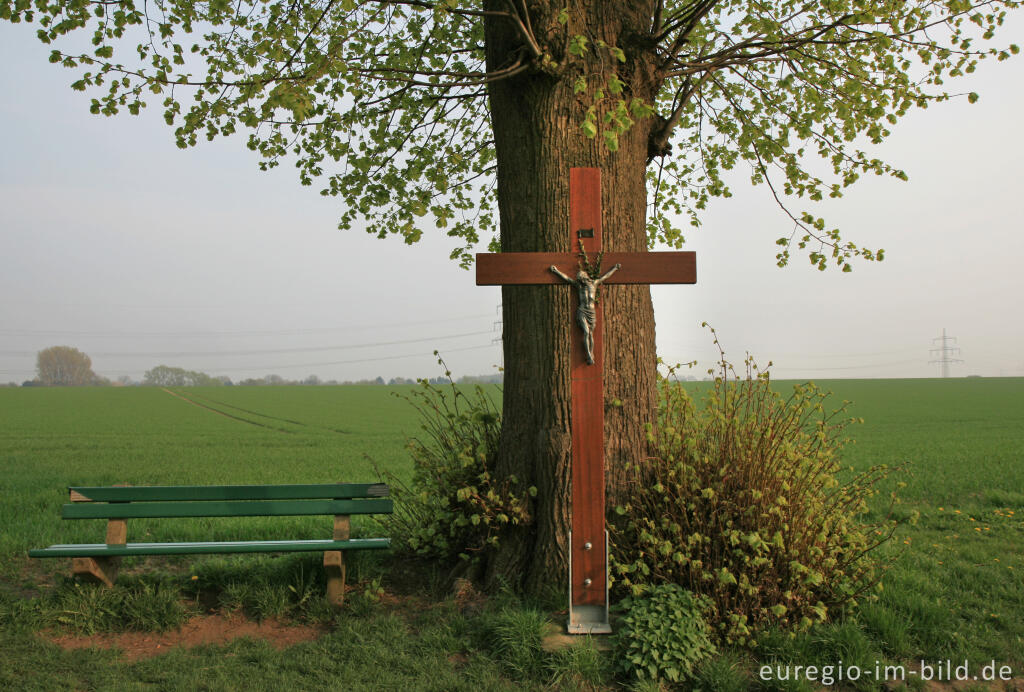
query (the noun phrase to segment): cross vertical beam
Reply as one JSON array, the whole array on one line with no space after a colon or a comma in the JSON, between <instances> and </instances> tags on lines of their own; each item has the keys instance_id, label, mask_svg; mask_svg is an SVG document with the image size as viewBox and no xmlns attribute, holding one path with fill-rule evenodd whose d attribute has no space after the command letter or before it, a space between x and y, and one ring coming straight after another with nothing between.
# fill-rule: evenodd
<instances>
[{"instance_id":1,"label":"cross vertical beam","mask_svg":"<svg viewBox=\"0 0 1024 692\"><path fill-rule=\"evenodd\" d=\"M571 471L570 608L569 632L592 633L610 632L607 622L607 564L605 526L603 346L603 309L599 300L595 307L596 319L594 330L593 365L587 362L584 351L574 337L571 352L571 429L572 451ZM569 238L571 251L577 251L581 245L593 262L602 249L601 206L601 170L594 168L572 168L570 172L570 209ZM575 266L561 267L563 272L574 274Z\"/></svg>"}]
</instances>

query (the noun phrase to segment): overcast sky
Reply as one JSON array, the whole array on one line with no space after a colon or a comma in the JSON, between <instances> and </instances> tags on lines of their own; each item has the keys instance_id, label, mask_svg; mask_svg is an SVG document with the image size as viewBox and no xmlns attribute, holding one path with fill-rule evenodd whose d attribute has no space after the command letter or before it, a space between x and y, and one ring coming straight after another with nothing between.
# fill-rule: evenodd
<instances>
[{"instance_id":1,"label":"overcast sky","mask_svg":"<svg viewBox=\"0 0 1024 692\"><path fill-rule=\"evenodd\" d=\"M326 381L439 375L431 351L440 349L455 375L491 373L500 362L499 288L475 287L473 275L447 259L451 247L440 233L413 246L335 229L341 202L300 186L292 168L262 174L240 136L179 151L155 104L140 117L89 115L87 95L69 90L76 73L47 63L48 49L35 40L33 27L0 25L0 382L32 379L38 349L71 344L91 355L95 372L113 379L126 375L139 380L147 369L162 363L239 379L275 373L292 380L315 374ZM733 198L714 202L700 230L689 232L687 248L698 252L698 285L653 288L660 355L669 362L713 362L714 350L701 321L714 324L730 358L740 362L747 351L773 366L777 378L934 377L941 373L930 350L944 329L961 350L952 375L1024 376L1022 187L1024 61L988 62L971 78L950 84L952 91L978 91L982 99L972 106L963 98L910 114L877 153L907 171L911 182L869 178L817 211L859 244L887 250L884 263L857 263L853 274L816 271L799 255L788 269L775 268L775 239L793 230L764 187L750 188L740 176ZM1022 42L1024 24L1017 20L1002 42Z\"/></svg>"}]
</instances>

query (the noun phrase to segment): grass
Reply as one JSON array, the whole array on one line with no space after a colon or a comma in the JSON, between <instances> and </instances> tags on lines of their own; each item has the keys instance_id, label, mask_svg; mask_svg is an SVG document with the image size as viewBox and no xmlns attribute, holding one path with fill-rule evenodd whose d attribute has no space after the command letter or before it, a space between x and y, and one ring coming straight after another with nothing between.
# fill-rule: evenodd
<instances>
[{"instance_id":1,"label":"grass","mask_svg":"<svg viewBox=\"0 0 1024 692\"><path fill-rule=\"evenodd\" d=\"M1024 425L1024 379L969 379L942 380L840 381L818 383L852 402L851 413L866 420L852 431L857 443L848 448L846 458L858 471L873 463L908 464L908 473L891 480L907 483L899 492L902 504L897 509L897 515L917 520L899 530L897 546L906 551L886 579L878 606L863 613L894 656L947 657L1012 662L1024 676ZM881 513L884 498L878 498L875 513Z\"/></svg>"},{"instance_id":2,"label":"grass","mask_svg":"<svg viewBox=\"0 0 1024 692\"><path fill-rule=\"evenodd\" d=\"M114 591L77 586L65 578L65 560L28 561L26 549L56 542L94 542L102 535L102 522L63 522L58 519L66 485L375 481L378 467L405 477L410 471L404 439L417 431L415 412L388 387L184 388L180 389L0 389L0 636L0 687L15 689L97 688L224 689L318 688L375 689L606 689L623 684L614 678L609 654L584 641L555 653L541 650L539 641L561 604L523 603L511 597L493 598L468 607L445 590L446 576L371 554L353 556L348 582L355 587L341 613L323 604L323 573L315 556L269 556L150 558L127 561ZM760 665L874 665L950 659L980 666L994 660L1024 678L1024 380L1019 379L818 382L841 399L853 400L851 413L866 420L850 431L857 441L844 455L854 472L878 463L908 465L909 473L889 480L905 483L896 512L906 520L892 548L895 561L877 598L853 613L797 637L769 632L754 651L726 651L700 666L691 688L709 691L817 689L806 681L759 680ZM155 659L130 663L103 649L63 651L37 634L43 630L94 632L174 629L184 618L213 608L257 619L280 618L325 626L328 634L280 652L255 639L170 652ZM321 518L131 521L129 536L168 540L313 537L330 534L329 520ZM877 682L862 680L844 689L881 689ZM372 523L356 521L355 533L374 534ZM888 506L884 495L872 507L875 518Z\"/></svg>"},{"instance_id":3,"label":"grass","mask_svg":"<svg viewBox=\"0 0 1024 692\"><path fill-rule=\"evenodd\" d=\"M401 475L408 472L404 439L415 432L417 420L410 406L393 395L396 388L375 387L271 388L219 388L177 390L178 397L158 388L8 389L0 390L0 417L6 423L0 431L0 489L4 498L0 508L0 555L21 555L27 548L58 542L91 542L97 539L96 522L56 522L68 485L164 485L169 484L366 482L378 478L375 464ZM132 522L133 536L150 536L155 540L201 540L233 540L251 531L252 523L227 518L176 522ZM323 527L330 519L282 518L266 524L266 538L328 535ZM357 533L362 521L354 520Z\"/></svg>"}]
</instances>

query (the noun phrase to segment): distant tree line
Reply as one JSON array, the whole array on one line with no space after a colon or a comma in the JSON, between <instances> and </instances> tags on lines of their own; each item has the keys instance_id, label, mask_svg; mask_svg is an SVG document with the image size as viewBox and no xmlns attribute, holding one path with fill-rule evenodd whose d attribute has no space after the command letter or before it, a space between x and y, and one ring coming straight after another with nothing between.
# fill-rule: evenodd
<instances>
[{"instance_id":1,"label":"distant tree line","mask_svg":"<svg viewBox=\"0 0 1024 692\"><path fill-rule=\"evenodd\" d=\"M226 375L215 376L202 372L161 364L145 372L142 382L135 382L125 375L113 382L93 372L91 358L77 349L67 346L54 346L37 352L37 375L35 379L23 382L21 386L128 386L132 385L174 387L211 386L256 386L297 385L308 386L331 385L370 385L379 386L414 385L421 380L396 376L386 381L382 376L354 381L321 380L315 373L300 380L290 380L276 374L270 374L260 378L247 378L235 383ZM502 373L476 376L462 376L456 381L460 384L502 383ZM446 377L440 376L427 379L431 384L442 385L451 381ZM16 387L16 383L12 382L5 386Z\"/></svg>"},{"instance_id":2,"label":"distant tree line","mask_svg":"<svg viewBox=\"0 0 1024 692\"><path fill-rule=\"evenodd\" d=\"M142 384L146 386L218 386L231 384L230 378L224 377L215 377L202 372L185 370L184 368L159 365L147 371L144 375Z\"/></svg>"}]
</instances>

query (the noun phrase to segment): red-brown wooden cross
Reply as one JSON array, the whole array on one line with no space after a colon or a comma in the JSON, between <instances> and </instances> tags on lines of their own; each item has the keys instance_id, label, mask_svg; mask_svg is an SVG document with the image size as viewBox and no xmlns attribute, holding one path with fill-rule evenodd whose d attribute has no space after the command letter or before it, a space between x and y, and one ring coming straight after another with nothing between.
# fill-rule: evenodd
<instances>
[{"instance_id":1,"label":"red-brown wooden cross","mask_svg":"<svg viewBox=\"0 0 1024 692\"><path fill-rule=\"evenodd\" d=\"M572 451L571 474L570 602L569 633L594 634L611 632L607 617L608 602L607 545L605 525L604 422L602 311L600 301L596 307L596 325L594 329L593 365L588 362L582 339L573 339L571 362L571 437ZM476 255L476 285L525 285L558 284L571 288L551 270L552 265L571 277L576 275L580 260L579 253L526 252ZM617 264L622 266L603 283L610 284L696 283L696 258L693 252L610 253L603 254L602 273ZM570 173L570 247L578 248L580 241L592 262L601 251L601 191L600 170L595 168L571 168ZM574 330L580 331L574 318Z\"/></svg>"}]
</instances>

